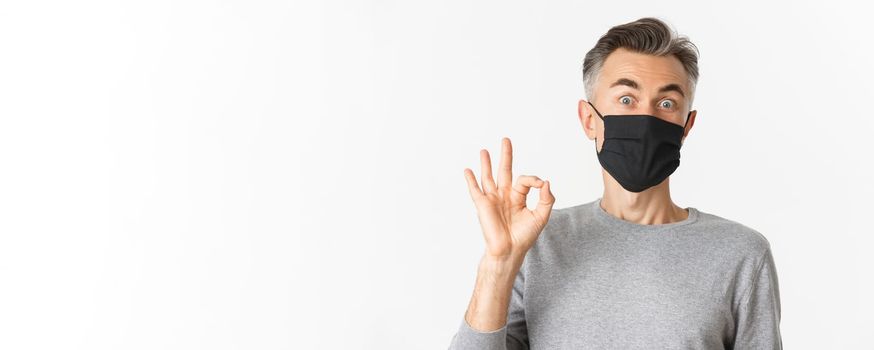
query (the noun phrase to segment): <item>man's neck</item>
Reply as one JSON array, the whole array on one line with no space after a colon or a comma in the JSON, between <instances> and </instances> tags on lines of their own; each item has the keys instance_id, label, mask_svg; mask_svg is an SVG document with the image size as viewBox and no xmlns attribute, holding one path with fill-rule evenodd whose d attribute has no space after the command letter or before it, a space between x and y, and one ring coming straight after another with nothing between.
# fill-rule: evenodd
<instances>
[{"instance_id":1,"label":"man's neck","mask_svg":"<svg viewBox=\"0 0 874 350\"><path fill-rule=\"evenodd\" d=\"M657 185L638 193L629 192L623 188L608 174L604 171L604 193L601 200L601 207L608 213L617 218L642 225L665 224L685 220L688 216L688 211L674 204L670 195L669 178Z\"/></svg>"}]
</instances>

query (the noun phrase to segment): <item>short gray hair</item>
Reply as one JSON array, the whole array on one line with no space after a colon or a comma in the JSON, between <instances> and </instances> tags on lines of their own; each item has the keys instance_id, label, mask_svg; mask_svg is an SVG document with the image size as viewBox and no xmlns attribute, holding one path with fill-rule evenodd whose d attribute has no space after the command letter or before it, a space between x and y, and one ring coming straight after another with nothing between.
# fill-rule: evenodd
<instances>
[{"instance_id":1,"label":"short gray hair","mask_svg":"<svg viewBox=\"0 0 874 350\"><path fill-rule=\"evenodd\" d=\"M582 69L586 96L590 100L594 98L594 86L606 58L615 50L621 47L635 52L659 56L673 55L683 64L689 80L689 104L690 110L698 77L698 49L687 37L678 35L670 26L660 19L653 17L644 17L635 21L615 26L608 30L585 56Z\"/></svg>"}]
</instances>

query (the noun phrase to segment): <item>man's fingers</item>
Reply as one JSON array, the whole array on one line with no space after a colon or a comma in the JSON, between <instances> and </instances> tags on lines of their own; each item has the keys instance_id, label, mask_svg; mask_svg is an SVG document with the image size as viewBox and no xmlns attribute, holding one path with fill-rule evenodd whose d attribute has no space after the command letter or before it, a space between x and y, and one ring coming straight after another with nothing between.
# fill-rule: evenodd
<instances>
[{"instance_id":1,"label":"man's fingers","mask_svg":"<svg viewBox=\"0 0 874 350\"><path fill-rule=\"evenodd\" d=\"M534 212L541 218L548 221L553 206L555 202L555 198L551 191L551 183L545 180L543 185L540 189L540 197L535 209L534 208Z\"/></svg>"},{"instance_id":2,"label":"man's fingers","mask_svg":"<svg viewBox=\"0 0 874 350\"><path fill-rule=\"evenodd\" d=\"M545 182L536 176L524 175L520 175L517 179L516 183L512 186L511 201L512 205L516 207L522 207L526 206L526 199L531 187L540 188L543 184Z\"/></svg>"},{"instance_id":3,"label":"man's fingers","mask_svg":"<svg viewBox=\"0 0 874 350\"><path fill-rule=\"evenodd\" d=\"M482 184L482 191L485 193L492 193L496 192L496 187L492 173L491 168L491 162L489 153L485 148L480 151L481 164Z\"/></svg>"},{"instance_id":4,"label":"man's fingers","mask_svg":"<svg viewBox=\"0 0 874 350\"><path fill-rule=\"evenodd\" d=\"M512 146L509 138L505 137L502 140L502 147L499 171L497 187L505 191L510 189L512 185Z\"/></svg>"},{"instance_id":5,"label":"man's fingers","mask_svg":"<svg viewBox=\"0 0 874 350\"><path fill-rule=\"evenodd\" d=\"M464 170L464 174L468 187L471 198L476 202L483 194L478 185L472 170L465 168Z\"/></svg>"}]
</instances>

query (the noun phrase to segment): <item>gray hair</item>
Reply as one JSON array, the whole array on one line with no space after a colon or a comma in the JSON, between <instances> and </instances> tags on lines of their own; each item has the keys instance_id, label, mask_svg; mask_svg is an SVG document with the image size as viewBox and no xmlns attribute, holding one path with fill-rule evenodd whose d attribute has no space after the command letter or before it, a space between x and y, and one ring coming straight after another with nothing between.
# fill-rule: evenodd
<instances>
[{"instance_id":1,"label":"gray hair","mask_svg":"<svg viewBox=\"0 0 874 350\"><path fill-rule=\"evenodd\" d=\"M687 37L678 35L673 29L660 19L652 17L644 17L635 21L615 26L608 30L585 56L582 69L586 96L590 100L594 98L594 86L606 58L615 50L621 47L635 52L659 56L674 55L682 64L687 74L689 81L689 109L691 107L698 78L698 49Z\"/></svg>"}]
</instances>

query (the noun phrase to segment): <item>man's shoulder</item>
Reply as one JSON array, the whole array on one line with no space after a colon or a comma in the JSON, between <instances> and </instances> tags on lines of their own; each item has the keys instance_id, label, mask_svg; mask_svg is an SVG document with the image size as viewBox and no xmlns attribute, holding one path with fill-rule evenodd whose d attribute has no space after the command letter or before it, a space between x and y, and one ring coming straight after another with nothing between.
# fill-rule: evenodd
<instances>
[{"instance_id":1,"label":"man's shoulder","mask_svg":"<svg viewBox=\"0 0 874 350\"><path fill-rule=\"evenodd\" d=\"M552 222L552 215L555 215L556 220L555 221L560 223L570 221L590 220L593 218L592 213L593 206L596 204L598 199L586 202L560 208L553 208L550 220Z\"/></svg>"},{"instance_id":2,"label":"man's shoulder","mask_svg":"<svg viewBox=\"0 0 874 350\"><path fill-rule=\"evenodd\" d=\"M699 215L697 229L707 238L723 247L735 249L740 252L755 253L761 254L770 248L770 242L764 234L757 230L749 226L734 220L726 218L722 216L698 210Z\"/></svg>"},{"instance_id":3,"label":"man's shoulder","mask_svg":"<svg viewBox=\"0 0 874 350\"><path fill-rule=\"evenodd\" d=\"M596 201L592 201L559 208L552 208L549 219L537 239L532 250L536 251L545 250L552 251L558 249L570 249L573 243L577 242L587 235L592 230L597 228L592 222L594 218L592 207Z\"/></svg>"},{"instance_id":4,"label":"man's shoulder","mask_svg":"<svg viewBox=\"0 0 874 350\"><path fill-rule=\"evenodd\" d=\"M591 206L594 205L595 201L585 202L586 203L577 204L560 208L553 208L547 223L542 233L547 236L560 235L567 232L573 227L583 226L593 219L591 210Z\"/></svg>"}]
</instances>

